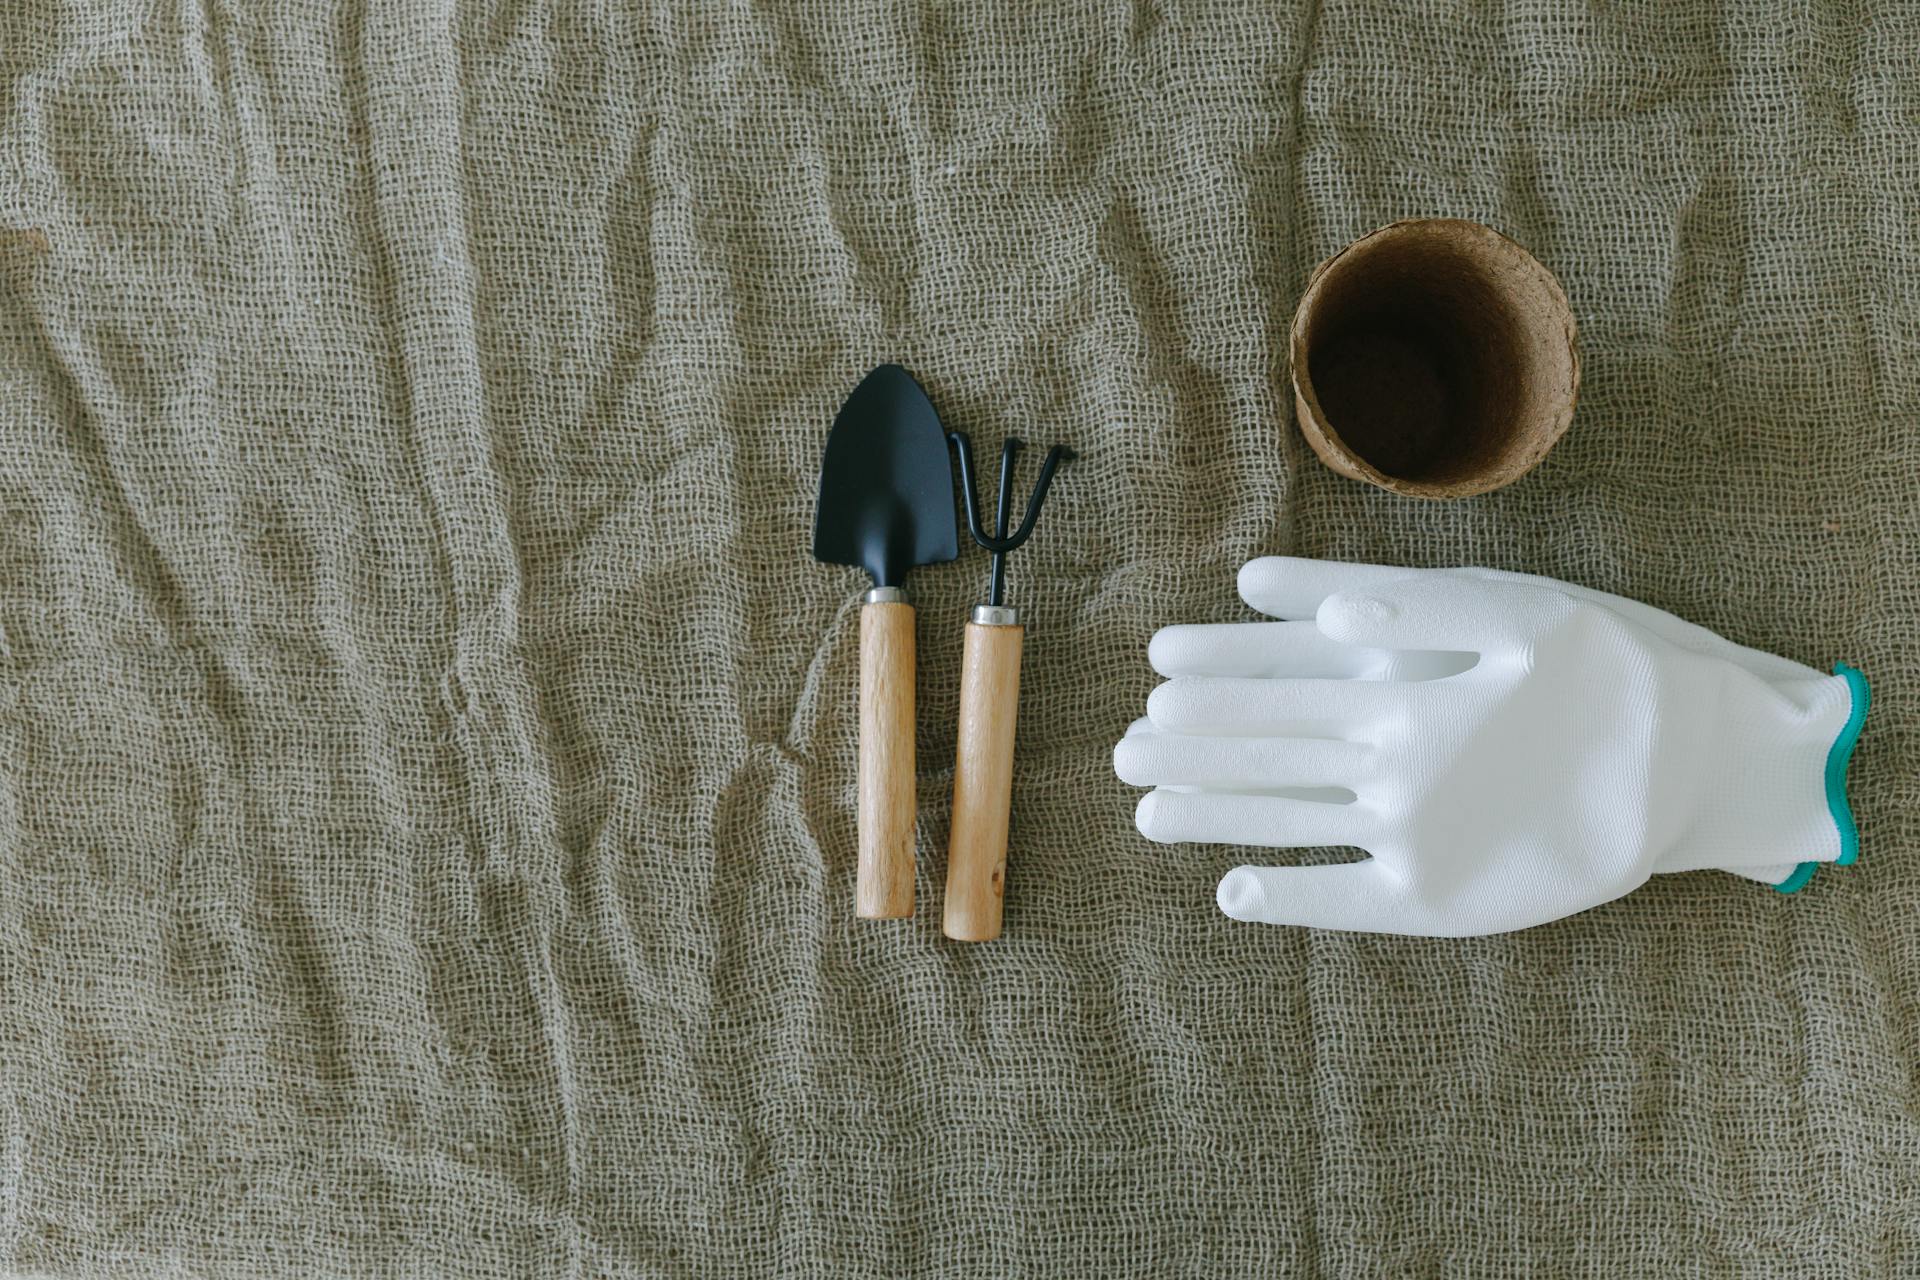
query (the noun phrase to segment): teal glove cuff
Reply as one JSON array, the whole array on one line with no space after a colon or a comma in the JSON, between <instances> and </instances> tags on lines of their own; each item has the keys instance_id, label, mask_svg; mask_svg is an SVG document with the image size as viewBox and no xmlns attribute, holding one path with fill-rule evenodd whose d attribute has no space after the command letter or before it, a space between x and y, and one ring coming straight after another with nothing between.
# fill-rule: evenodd
<instances>
[{"instance_id":1,"label":"teal glove cuff","mask_svg":"<svg viewBox=\"0 0 1920 1280\"><path fill-rule=\"evenodd\" d=\"M1863 728L1870 704L1870 687L1863 673L1845 663L1836 663L1833 673L1848 681L1852 702L1849 718L1829 750L1825 768L1825 788L1828 807L1840 837L1841 851L1835 862L1842 866L1854 864L1859 854L1859 833L1846 792L1847 773L1853 750ZM1819 863L1803 861L1786 880L1774 886L1779 893L1792 893L1805 886L1811 879Z\"/></svg>"}]
</instances>

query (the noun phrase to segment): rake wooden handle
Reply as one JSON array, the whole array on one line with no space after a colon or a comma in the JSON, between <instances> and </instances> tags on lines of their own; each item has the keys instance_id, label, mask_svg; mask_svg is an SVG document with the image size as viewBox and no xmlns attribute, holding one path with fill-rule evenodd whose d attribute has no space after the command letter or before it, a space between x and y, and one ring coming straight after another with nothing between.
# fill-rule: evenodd
<instances>
[{"instance_id":1,"label":"rake wooden handle","mask_svg":"<svg viewBox=\"0 0 1920 1280\"><path fill-rule=\"evenodd\" d=\"M943 923L945 936L962 941L988 941L1000 936L1009 829L1012 774L1023 628L1012 621L1011 609L994 610L1009 620L998 624L969 623L965 631L953 811Z\"/></svg>"},{"instance_id":2,"label":"rake wooden handle","mask_svg":"<svg viewBox=\"0 0 1920 1280\"><path fill-rule=\"evenodd\" d=\"M864 918L906 918L914 911L916 793L915 788L915 613L911 603L863 603L860 624L860 727L859 731L857 915Z\"/></svg>"}]
</instances>

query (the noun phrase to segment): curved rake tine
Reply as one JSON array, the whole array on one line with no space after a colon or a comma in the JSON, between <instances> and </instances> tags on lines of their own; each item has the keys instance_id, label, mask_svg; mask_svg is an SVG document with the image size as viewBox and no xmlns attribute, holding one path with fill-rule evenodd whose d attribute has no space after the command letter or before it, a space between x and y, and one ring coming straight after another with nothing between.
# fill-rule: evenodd
<instances>
[{"instance_id":1,"label":"curved rake tine","mask_svg":"<svg viewBox=\"0 0 1920 1280\"><path fill-rule=\"evenodd\" d=\"M1024 444L1019 438L1010 436L1003 442L996 510L996 523L995 536L997 540L1005 538L1009 508L1011 504L1011 489L1015 458Z\"/></svg>"},{"instance_id":2,"label":"curved rake tine","mask_svg":"<svg viewBox=\"0 0 1920 1280\"><path fill-rule=\"evenodd\" d=\"M1055 445L1050 448L1031 496L1022 522L1017 531L1005 540L1010 544L1006 550L1015 549L1030 537L1057 468L1061 462L1070 460L1075 454L1065 445Z\"/></svg>"},{"instance_id":3,"label":"curved rake tine","mask_svg":"<svg viewBox=\"0 0 1920 1280\"><path fill-rule=\"evenodd\" d=\"M955 450L959 471L964 512L969 532L975 541L985 545L983 540L985 536L980 529L979 516L974 484L971 444L966 432L951 429L947 434L948 440Z\"/></svg>"}]
</instances>

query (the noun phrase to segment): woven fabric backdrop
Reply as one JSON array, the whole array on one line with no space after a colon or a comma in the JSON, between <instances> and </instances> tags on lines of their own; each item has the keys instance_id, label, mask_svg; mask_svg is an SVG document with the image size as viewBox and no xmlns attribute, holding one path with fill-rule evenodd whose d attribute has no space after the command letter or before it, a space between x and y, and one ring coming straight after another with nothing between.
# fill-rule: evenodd
<instances>
[{"instance_id":1,"label":"woven fabric backdrop","mask_svg":"<svg viewBox=\"0 0 1920 1280\"><path fill-rule=\"evenodd\" d=\"M1698 4L643 4L32 0L0 10L0 1257L22 1276L1904 1275L1920 1272L1920 491L1920 17L1903 5ZM1213 883L1245 850L1148 845L1109 752L1153 684L1145 642L1165 622L1240 619L1235 567L1272 552L1537 571L1634 597L1817 667L1847 658L1874 678L1876 706L1854 766L1865 856L1792 898L1715 872L1668 877L1604 909L1514 936L1437 942L1236 926L1213 908ZM962 623L987 574L981 553L920 574L920 916L882 925L852 918L858 573L808 559L817 462L835 407L865 370L893 358L919 373L951 426L1078 448L1010 581L1029 628L1005 940L969 948L938 936ZM1290 421L1283 334L1310 266L1367 228L1418 213L1475 217L1514 235L1559 274L1578 311L1586 377L1574 428L1539 471L1495 496L1423 505L1337 478L1307 454Z\"/></svg>"}]
</instances>

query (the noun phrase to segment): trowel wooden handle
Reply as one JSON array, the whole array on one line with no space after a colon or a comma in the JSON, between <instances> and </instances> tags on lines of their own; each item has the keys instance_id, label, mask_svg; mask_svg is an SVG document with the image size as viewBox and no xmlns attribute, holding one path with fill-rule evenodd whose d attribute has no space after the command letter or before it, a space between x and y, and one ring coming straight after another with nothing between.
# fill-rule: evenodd
<instances>
[{"instance_id":1,"label":"trowel wooden handle","mask_svg":"<svg viewBox=\"0 0 1920 1280\"><path fill-rule=\"evenodd\" d=\"M859 734L857 915L866 918L905 918L914 914L916 798L915 789L915 637L913 605L903 602L863 603L860 627L860 729Z\"/></svg>"},{"instance_id":2,"label":"trowel wooden handle","mask_svg":"<svg viewBox=\"0 0 1920 1280\"><path fill-rule=\"evenodd\" d=\"M963 941L987 941L1000 936L1009 828L1013 760L1023 628L1012 621L1013 610L983 608L976 613L1007 618L1000 624L970 622L965 630L953 810L943 924L946 936Z\"/></svg>"}]
</instances>

